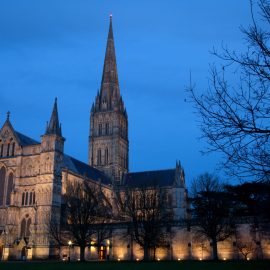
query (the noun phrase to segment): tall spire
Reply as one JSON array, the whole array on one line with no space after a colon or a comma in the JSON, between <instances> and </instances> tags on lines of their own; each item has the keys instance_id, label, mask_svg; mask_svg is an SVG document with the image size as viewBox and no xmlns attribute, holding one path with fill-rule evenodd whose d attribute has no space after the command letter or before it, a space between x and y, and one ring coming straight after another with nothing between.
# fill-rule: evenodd
<instances>
[{"instance_id":1,"label":"tall spire","mask_svg":"<svg viewBox=\"0 0 270 270\"><path fill-rule=\"evenodd\" d=\"M121 181L122 175L128 171L128 121L124 103L120 94L117 69L113 32L112 20L112 16L110 16L110 20L108 36L102 77L100 91L98 91L95 101L91 109L90 120L89 153L89 165L93 166L106 173L114 181Z\"/></svg>"},{"instance_id":2,"label":"tall spire","mask_svg":"<svg viewBox=\"0 0 270 270\"><path fill-rule=\"evenodd\" d=\"M114 41L112 23L112 15L110 15L110 22L107 43L103 71L101 86L100 95L101 100L106 100L108 103L113 97L117 99L120 97L119 88L118 77L116 59Z\"/></svg>"},{"instance_id":3,"label":"tall spire","mask_svg":"<svg viewBox=\"0 0 270 270\"><path fill-rule=\"evenodd\" d=\"M55 100L52 113L49 124L47 125L46 134L46 135L50 135L52 134L60 136L62 136L61 127L59 124L58 112L57 105L57 98L55 98Z\"/></svg>"}]
</instances>

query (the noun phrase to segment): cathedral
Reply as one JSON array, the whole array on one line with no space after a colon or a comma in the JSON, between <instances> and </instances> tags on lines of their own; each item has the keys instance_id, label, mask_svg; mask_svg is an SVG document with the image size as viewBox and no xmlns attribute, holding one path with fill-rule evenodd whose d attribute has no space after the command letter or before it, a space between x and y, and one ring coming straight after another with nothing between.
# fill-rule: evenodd
<instances>
[{"instance_id":1,"label":"cathedral","mask_svg":"<svg viewBox=\"0 0 270 270\"><path fill-rule=\"evenodd\" d=\"M203 259L211 256L210 251L202 250L200 244L192 243L192 232L183 225L182 221L186 218L188 205L184 171L179 161L173 169L138 172L129 172L128 114L121 95L118 77L112 23L112 16L110 22L101 85L91 108L88 153L88 165L64 153L65 138L63 136L59 119L57 104L57 99L55 99L50 119L40 141L35 140L17 131L10 118L9 112L0 132L0 259L4 260L37 259L46 259L51 257L54 252L47 226L49 220L59 216L61 212L61 207L67 181L90 181L102 185L106 195L111 198L114 194L115 187L119 186L136 187L155 182L170 194L172 211L174 216L174 231L167 247L157 251L157 259ZM104 244L104 251L112 260L126 260L132 258L139 260L143 258L143 253L139 246L131 242L125 235L124 228L115 226L110 237ZM232 258L234 253L234 246L230 243L224 243L220 248L223 257ZM85 252L85 257L89 260L104 259L104 255L97 254L95 247L91 246ZM61 258L65 259L70 251L67 242L61 251ZM77 260L79 257L77 248L73 246L71 260Z\"/></svg>"}]
</instances>

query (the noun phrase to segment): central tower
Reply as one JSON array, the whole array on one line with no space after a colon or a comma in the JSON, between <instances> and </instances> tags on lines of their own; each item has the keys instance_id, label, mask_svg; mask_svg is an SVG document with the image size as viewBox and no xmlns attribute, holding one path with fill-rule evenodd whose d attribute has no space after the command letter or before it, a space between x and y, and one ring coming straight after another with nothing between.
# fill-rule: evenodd
<instances>
[{"instance_id":1,"label":"central tower","mask_svg":"<svg viewBox=\"0 0 270 270\"><path fill-rule=\"evenodd\" d=\"M120 183L124 173L128 172L128 150L129 146L128 139L128 119L126 110L120 93L115 52L112 24L112 16L110 16L110 21L108 37L102 77L101 85L91 109L90 120L89 153L89 165L93 166L107 174L116 184Z\"/></svg>"}]
</instances>

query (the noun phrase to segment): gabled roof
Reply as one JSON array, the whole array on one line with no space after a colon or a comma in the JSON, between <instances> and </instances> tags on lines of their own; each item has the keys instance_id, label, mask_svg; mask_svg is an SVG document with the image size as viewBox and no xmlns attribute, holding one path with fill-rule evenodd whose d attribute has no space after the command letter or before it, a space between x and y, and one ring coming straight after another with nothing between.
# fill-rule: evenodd
<instances>
[{"instance_id":1,"label":"gabled roof","mask_svg":"<svg viewBox=\"0 0 270 270\"><path fill-rule=\"evenodd\" d=\"M123 181L123 185L125 185L131 187L155 186L165 187L167 186L171 186L174 184L175 178L175 169L169 169L165 170L147 171L141 172L129 173L125 174Z\"/></svg>"},{"instance_id":2,"label":"gabled roof","mask_svg":"<svg viewBox=\"0 0 270 270\"><path fill-rule=\"evenodd\" d=\"M23 134L16 131L14 131L14 132L17 137L19 141L19 144L22 146L28 146L33 145L40 144L40 143L33 139Z\"/></svg>"},{"instance_id":3,"label":"gabled roof","mask_svg":"<svg viewBox=\"0 0 270 270\"><path fill-rule=\"evenodd\" d=\"M97 182L99 182L99 181L103 184L108 185L112 184L112 183L109 177L108 177L102 172L95 168L91 166L67 155L64 155L64 167L69 170L73 172L82 176L84 176L89 179L91 179Z\"/></svg>"},{"instance_id":4,"label":"gabled roof","mask_svg":"<svg viewBox=\"0 0 270 270\"><path fill-rule=\"evenodd\" d=\"M2 130L6 128L10 130L13 134L15 136L15 140L17 141L19 145L25 147L23 146L35 145L40 144L40 143L33 139L17 131L15 131L9 119L9 114L8 112L8 116L4 124L0 130L1 133L2 131Z\"/></svg>"}]
</instances>

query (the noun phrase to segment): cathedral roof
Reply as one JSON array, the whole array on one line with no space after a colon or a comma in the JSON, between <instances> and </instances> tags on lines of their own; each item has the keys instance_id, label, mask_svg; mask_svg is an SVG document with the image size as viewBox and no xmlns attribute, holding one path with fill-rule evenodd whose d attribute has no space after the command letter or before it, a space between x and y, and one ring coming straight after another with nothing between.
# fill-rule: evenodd
<instances>
[{"instance_id":1,"label":"cathedral roof","mask_svg":"<svg viewBox=\"0 0 270 270\"><path fill-rule=\"evenodd\" d=\"M67 155L64 155L64 167L73 172L82 176L84 176L89 179L99 182L99 181L103 184L108 185L112 184L111 180L102 172L99 170L93 167L74 158Z\"/></svg>"},{"instance_id":2,"label":"cathedral roof","mask_svg":"<svg viewBox=\"0 0 270 270\"><path fill-rule=\"evenodd\" d=\"M166 169L168 170L163 170L147 171L141 172L129 173L125 174L123 184L127 186L134 187L150 186L154 186L156 185L162 187L171 186L174 184L175 178L175 169Z\"/></svg>"},{"instance_id":3,"label":"cathedral roof","mask_svg":"<svg viewBox=\"0 0 270 270\"><path fill-rule=\"evenodd\" d=\"M40 144L40 143L33 139L23 134L16 131L14 131L16 135L19 140L19 142L21 146L26 146Z\"/></svg>"}]
</instances>

